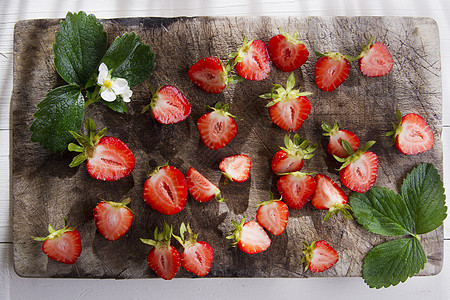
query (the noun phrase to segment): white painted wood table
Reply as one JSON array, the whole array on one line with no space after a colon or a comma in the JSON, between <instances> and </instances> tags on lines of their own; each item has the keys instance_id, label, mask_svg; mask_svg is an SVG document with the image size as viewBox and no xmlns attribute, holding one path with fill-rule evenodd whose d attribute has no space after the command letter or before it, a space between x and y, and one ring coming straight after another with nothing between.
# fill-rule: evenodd
<instances>
[{"instance_id":1,"label":"white painted wood table","mask_svg":"<svg viewBox=\"0 0 450 300\"><path fill-rule=\"evenodd\" d=\"M450 191L450 167L448 154L450 147L450 99L448 83L450 79L450 55L447 50L450 46L450 2L446 0L414 1L335 1L328 0L288 1L215 1L183 1L179 0L167 1L86 1L80 0L72 2L36 0L0 0L0 187L0 241L0 299L140 299L164 297L168 299L196 299L200 297L204 299L222 299L232 297L255 299L289 299L314 296L321 300L327 297L342 299L350 297L354 299L395 299L403 298L414 299L450 299L450 218L444 223L444 265L440 274L429 277L415 277L398 286L379 290L369 289L361 278L259 279L176 279L169 282L161 280L109 280L87 279L34 279L17 277L12 266L12 253L11 218L9 188L9 149L10 127L9 120L12 85L13 50L13 32L15 22L23 19L64 18L67 12L83 10L100 18L136 17L153 16L167 17L182 16L246 16L250 15L285 16L415 16L435 18L440 30L441 64L443 103L443 131L442 135L444 154L444 181L446 189Z\"/></svg>"}]
</instances>

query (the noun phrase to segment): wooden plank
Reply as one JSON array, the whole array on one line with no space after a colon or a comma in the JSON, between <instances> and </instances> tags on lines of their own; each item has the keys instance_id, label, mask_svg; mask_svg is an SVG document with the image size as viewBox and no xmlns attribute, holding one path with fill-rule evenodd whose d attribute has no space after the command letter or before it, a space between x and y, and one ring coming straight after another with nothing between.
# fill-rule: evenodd
<instances>
[{"instance_id":1,"label":"wooden plank","mask_svg":"<svg viewBox=\"0 0 450 300\"><path fill-rule=\"evenodd\" d=\"M136 168L131 177L115 183L98 182L89 177L83 167L72 169L67 167L74 154L52 155L42 150L41 145L30 143L29 129L36 104L52 88L61 83L53 67L51 46L54 33L58 28L59 20L40 20L17 23L15 38L14 91L12 101L13 125L12 156L13 161L12 190L15 270L22 276L41 277L89 277L138 278L156 276L146 265L145 258L149 248L138 241L140 237L150 237L155 227L166 221L177 228L182 221L189 222L202 238L211 243L217 254L209 277L311 277L300 264L301 252L299 242L326 239L338 250L342 258L335 267L317 276L360 276L362 259L369 249L385 239L366 232L353 221L335 217L327 223L322 222L324 214L308 206L299 211L292 211L287 230L282 236L274 237L272 245L266 252L252 256L246 255L231 247L225 237L232 227L231 220L254 219L258 201L265 200L270 189L276 192L276 177L269 171L270 159L282 143L284 133L270 122L264 102L257 96L270 90L273 83L285 83L288 75L274 68L268 79L262 82L244 82L232 87L220 95L207 95L191 84L185 73L189 66L202 57L214 55L225 58L240 45L243 34L266 41L281 28L289 32L298 31L310 50L343 52L355 56L372 33L378 41L386 42L394 55L394 70L386 77L374 79L364 78L356 68L352 68L350 77L337 91L330 93L319 91L313 81L314 55L295 75L302 90L315 92L310 98L313 106L310 117L299 131L300 135L320 145L317 156L305 164L305 171L324 173L337 180L336 163L325 152L326 141L320 128L321 122L338 119L344 127L358 133L362 143L373 139L377 141L373 149L380 157L378 185L396 189L407 172L420 162L433 162L442 173L442 106L440 72L439 39L436 23L428 18L328 17L244 17L202 18L140 18L103 20L110 39L127 31L134 31L142 36L143 41L152 45L157 55L157 67L148 82L155 86L170 84L177 85L191 101L193 108L191 116L185 121L171 126L162 126L139 112L149 101L149 93L145 83L135 89L129 115L120 116L99 105L88 108L87 114L98 123L98 127L108 126L110 135L117 136L126 142L136 155ZM190 198L186 209L174 216L164 216L152 210L141 199L145 174L153 167L168 160L184 173L192 165L218 185L229 200L224 203L195 203ZM397 106L404 112L415 112L424 116L436 134L436 144L432 151L413 157L406 157L390 147L390 139L381 135L390 129ZM213 105L218 101L229 102L231 113L244 118L239 124L239 134L231 144L218 151L207 150L200 142L195 126L196 121L206 110L203 105ZM40 252L40 244L31 242L29 235L45 235L47 224L61 226L64 215L82 232L83 254L74 266L66 266L50 261ZM110 200L130 196L136 221L127 236L113 243L108 242L96 232L91 213L99 196ZM225 184L217 167L223 157L237 153L246 153L252 157L252 179L243 184ZM443 252L443 227L422 238L429 261L420 275L432 275L441 271ZM193 276L182 270L176 276L187 277Z\"/></svg>"}]
</instances>

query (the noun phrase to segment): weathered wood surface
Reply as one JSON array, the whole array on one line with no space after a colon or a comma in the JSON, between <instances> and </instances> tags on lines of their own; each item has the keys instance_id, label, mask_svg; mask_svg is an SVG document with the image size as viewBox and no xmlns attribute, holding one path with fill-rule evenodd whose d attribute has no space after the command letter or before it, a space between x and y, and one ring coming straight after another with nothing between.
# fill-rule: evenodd
<instances>
[{"instance_id":1,"label":"weathered wood surface","mask_svg":"<svg viewBox=\"0 0 450 300\"><path fill-rule=\"evenodd\" d=\"M298 132L300 136L320 144L316 156L305 164L304 171L323 173L338 181L337 164L326 152L326 138L322 136L321 122L338 120L342 126L357 133L362 144L371 139L378 141L371 149L379 155L380 165L377 185L398 189L404 176L420 162L433 162L442 173L442 116L439 37L437 24L429 18L372 17L294 17L288 18L257 17L215 18L201 17L197 18L141 18L102 20L110 41L123 32L136 31L145 43L151 44L157 56L155 72L147 81L135 88L128 115L120 115L99 104L90 106L85 114L94 119L99 127L108 126L108 134L124 140L136 155L136 167L131 176L120 181L111 183L100 182L88 176L84 166L73 169L68 167L74 153L49 154L39 144L31 143L29 130L37 104L51 89L63 83L53 65L52 43L60 20L37 20L18 22L15 29L14 60L14 87L12 99L11 196L13 212L14 266L18 275L34 277L137 278L156 277L145 261L150 247L141 243L139 237L151 238L155 227L167 222L177 229L182 221L189 222L200 238L209 242L215 250L215 257L209 277L265 277L360 276L363 258L370 248L387 239L366 231L353 221L334 217L326 223L322 221L325 213L307 205L299 211L291 210L286 233L272 239L272 246L261 254L247 255L232 247L226 237L232 227L230 220L255 219L258 202L267 199L269 190L276 192L277 177L270 170L271 157L283 143L284 132L271 123L264 101L257 96L269 92L273 83L285 84L288 75L273 67L268 79L261 82L243 82L229 88L220 95L208 95L191 84L186 74L189 67L202 57L217 56L224 59L242 43L242 35L267 42L281 28L288 32L297 31L311 53L307 63L294 73L302 91L311 91L312 110L309 118ZM185 173L191 165L220 187L228 202L198 203L189 198L185 210L173 216L165 216L151 209L142 199L142 191L147 172L167 160ZM370 36L387 44L394 58L394 68L390 74L382 78L367 78L353 65L348 80L333 93L318 91L313 78L315 58L313 51L337 51L350 55L357 55ZM382 135L391 128L397 106L403 112L418 112L428 121L436 136L436 144L431 151L412 157L404 156L390 146L390 139ZM207 111L205 105L213 105L219 101L230 103L230 113L245 119L238 122L239 134L229 145L218 151L207 150L201 142L195 125L198 118ZM177 86L192 103L192 115L186 120L176 125L161 125L139 111L150 101L148 83L155 87L170 84ZM76 225L82 236L83 253L75 264L70 267L50 260L41 252L41 243L30 240L30 235L45 236L48 222L57 227L63 226L63 217L68 217L70 225ZM115 242L109 242L96 231L92 211L99 197L116 202L126 197L132 197L131 208L135 214L135 220L128 234ZM300 265L302 241L310 241L324 238L340 253L340 261L331 269L315 276ZM223 157L238 153L248 154L253 160L250 180L243 184L225 183L217 165ZM429 261L419 275L435 275L442 269L443 251L443 227L421 238ZM176 277L193 277L181 269Z\"/></svg>"}]
</instances>

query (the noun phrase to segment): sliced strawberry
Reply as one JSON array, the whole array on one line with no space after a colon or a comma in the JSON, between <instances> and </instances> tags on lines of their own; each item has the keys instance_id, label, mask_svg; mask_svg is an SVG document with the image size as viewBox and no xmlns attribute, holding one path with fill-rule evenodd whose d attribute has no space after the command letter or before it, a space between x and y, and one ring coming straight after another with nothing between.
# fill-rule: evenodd
<instances>
[{"instance_id":1,"label":"sliced strawberry","mask_svg":"<svg viewBox=\"0 0 450 300\"><path fill-rule=\"evenodd\" d=\"M189 192L196 201L201 202L205 202L210 201L214 196L217 201L221 202L226 199L222 198L220 190L206 178L191 166L186 174L187 185Z\"/></svg>"},{"instance_id":2,"label":"sliced strawberry","mask_svg":"<svg viewBox=\"0 0 450 300\"><path fill-rule=\"evenodd\" d=\"M63 263L68 264L72 264L76 262L82 251L81 240L79 232L73 227L67 227L67 221L65 218L65 225L63 229L55 230L49 223L48 229L50 234L45 237L31 237L37 241L43 241L42 250L50 259Z\"/></svg>"},{"instance_id":3,"label":"sliced strawberry","mask_svg":"<svg viewBox=\"0 0 450 300\"><path fill-rule=\"evenodd\" d=\"M270 193L270 200L259 203L259 206L256 217L258 223L268 231L275 235L281 235L286 228L289 214L288 207L283 201L274 199L272 193Z\"/></svg>"},{"instance_id":4,"label":"sliced strawberry","mask_svg":"<svg viewBox=\"0 0 450 300\"><path fill-rule=\"evenodd\" d=\"M315 179L310 175L305 173L297 172L293 172L287 174L283 176L278 180L277 185L278 190L283 198L284 202L292 209L299 209L303 207L311 198L315 192L316 184Z\"/></svg>"},{"instance_id":5,"label":"sliced strawberry","mask_svg":"<svg viewBox=\"0 0 450 300\"><path fill-rule=\"evenodd\" d=\"M336 156L342 158L348 157L349 153L344 149L342 145L342 141L345 140L349 143L353 151L356 151L359 147L359 138L353 132L343 129L339 129L339 123L335 120L333 128L329 123L325 122L322 123L322 129L326 132L322 135L330 137L328 145L328 151L331 155Z\"/></svg>"},{"instance_id":6,"label":"sliced strawberry","mask_svg":"<svg viewBox=\"0 0 450 300\"><path fill-rule=\"evenodd\" d=\"M348 77L350 70L350 65L349 60L350 58L339 53L335 52L327 52L323 54L316 51L316 55L321 57L317 61L315 65L315 81L318 88L324 91L330 92L333 91L343 83Z\"/></svg>"},{"instance_id":7,"label":"sliced strawberry","mask_svg":"<svg viewBox=\"0 0 450 300\"><path fill-rule=\"evenodd\" d=\"M267 48L264 42L260 40L252 40L247 42L247 38L244 36L243 44L236 52L229 55L234 60L235 68L238 74L244 78L249 80L260 81L265 79L268 77L270 70L270 58L268 53Z\"/></svg>"},{"instance_id":8,"label":"sliced strawberry","mask_svg":"<svg viewBox=\"0 0 450 300\"><path fill-rule=\"evenodd\" d=\"M186 180L183 174L176 168L167 164L158 167L150 174L150 178L145 181L143 193L143 197L146 203L159 212L166 215L172 215L181 211L185 206L187 199L188 192Z\"/></svg>"},{"instance_id":9,"label":"sliced strawberry","mask_svg":"<svg viewBox=\"0 0 450 300\"><path fill-rule=\"evenodd\" d=\"M205 146L213 150L217 150L222 148L229 144L233 138L237 135L238 129L237 124L233 118L237 118L229 113L228 112L228 104L224 104L223 107L219 101L214 108L210 107L214 111L209 113L202 115L197 122L197 128L199 132L201 139Z\"/></svg>"},{"instance_id":10,"label":"sliced strawberry","mask_svg":"<svg viewBox=\"0 0 450 300\"><path fill-rule=\"evenodd\" d=\"M398 123L393 123L394 127L394 130L386 134L387 136L392 135L394 136L393 143L400 152L407 155L413 155L428 151L433 148L435 138L431 129L427 123L420 115L413 113L408 114L402 117L401 112L397 109L397 117Z\"/></svg>"},{"instance_id":11,"label":"sliced strawberry","mask_svg":"<svg viewBox=\"0 0 450 300\"><path fill-rule=\"evenodd\" d=\"M303 65L308 59L309 53L304 43L298 40L298 32L296 32L292 35L283 31L280 28L280 34L273 36L269 41L267 46L270 57L275 66L284 72L291 72L297 69Z\"/></svg>"},{"instance_id":12,"label":"sliced strawberry","mask_svg":"<svg viewBox=\"0 0 450 300\"><path fill-rule=\"evenodd\" d=\"M248 179L250 175L251 165L251 161L250 157L244 154L239 154L237 155L233 155L225 158L220 162L219 167L223 174L230 180L236 182L244 182Z\"/></svg>"},{"instance_id":13,"label":"sliced strawberry","mask_svg":"<svg viewBox=\"0 0 450 300\"><path fill-rule=\"evenodd\" d=\"M339 257L338 253L329 245L329 243L323 240L313 242L310 246L305 241L303 243L305 247L303 251L305 255L300 262L305 263L305 271L309 268L311 272L315 273L324 271L330 268L339 261Z\"/></svg>"},{"instance_id":14,"label":"sliced strawberry","mask_svg":"<svg viewBox=\"0 0 450 300\"><path fill-rule=\"evenodd\" d=\"M106 239L111 241L116 240L122 236L128 231L131 226L133 219L133 215L130 209L126 205L130 203L132 199L128 198L121 202L122 203L107 201L103 201L97 205L94 209L94 219L96 226L98 230Z\"/></svg>"},{"instance_id":15,"label":"sliced strawberry","mask_svg":"<svg viewBox=\"0 0 450 300\"><path fill-rule=\"evenodd\" d=\"M113 181L121 179L129 175L133 170L135 166L135 158L129 147L119 139L114 137L103 137L106 132L106 128L97 133L95 124L92 119L88 118L86 122L86 127L87 135L79 134L74 132L70 132L77 140L81 146L71 143L68 147L69 151L82 152L74 158L69 166L74 167L79 165L86 160L86 168L90 176L96 179L106 181Z\"/></svg>"},{"instance_id":16,"label":"sliced strawberry","mask_svg":"<svg viewBox=\"0 0 450 300\"><path fill-rule=\"evenodd\" d=\"M389 51L385 44L378 42L372 45L373 40L372 36L369 40L368 44L364 46L362 51L358 58L359 58L358 62L360 70L365 76L372 77L378 77L386 75L392 70L393 65L393 61L392 56Z\"/></svg>"},{"instance_id":17,"label":"sliced strawberry","mask_svg":"<svg viewBox=\"0 0 450 300\"><path fill-rule=\"evenodd\" d=\"M170 242L172 234L172 227L165 223L163 229L160 233L157 227L154 234L154 240L148 239L141 239L142 243L149 245L154 246L149 252L147 256L147 262L150 268L155 271L158 276L163 279L167 280L171 280L175 276L179 269L181 265L181 256L174 246L171 245Z\"/></svg>"},{"instance_id":18,"label":"sliced strawberry","mask_svg":"<svg viewBox=\"0 0 450 300\"><path fill-rule=\"evenodd\" d=\"M285 135L284 141L285 147L279 147L282 149L275 153L272 159L271 166L273 173L285 173L298 171L302 169L303 165L303 160L312 158L317 147L317 144L309 146L309 141L305 139L301 138L296 133L292 141L289 135Z\"/></svg>"},{"instance_id":19,"label":"sliced strawberry","mask_svg":"<svg viewBox=\"0 0 450 300\"><path fill-rule=\"evenodd\" d=\"M208 93L215 94L220 94L227 85L228 81L228 73L225 67L220 60L216 57L207 57L201 59L193 65L192 65L188 71L188 76L192 82L204 91Z\"/></svg>"},{"instance_id":20,"label":"sliced strawberry","mask_svg":"<svg viewBox=\"0 0 450 300\"><path fill-rule=\"evenodd\" d=\"M152 98L151 103L144 108L142 112L144 112L151 108L153 117L161 124L172 124L180 122L186 119L190 115L191 111L191 105L188 99L182 94L180 90L175 87L170 85L166 85L159 88L154 94Z\"/></svg>"},{"instance_id":21,"label":"sliced strawberry","mask_svg":"<svg viewBox=\"0 0 450 300\"><path fill-rule=\"evenodd\" d=\"M271 242L270 238L258 222L254 221L245 222L245 218L244 217L239 225L236 221L232 221L235 228L232 232L232 235L226 237L229 239L234 239L234 244L242 251L249 254L254 254L262 252L266 250L270 246Z\"/></svg>"}]
</instances>

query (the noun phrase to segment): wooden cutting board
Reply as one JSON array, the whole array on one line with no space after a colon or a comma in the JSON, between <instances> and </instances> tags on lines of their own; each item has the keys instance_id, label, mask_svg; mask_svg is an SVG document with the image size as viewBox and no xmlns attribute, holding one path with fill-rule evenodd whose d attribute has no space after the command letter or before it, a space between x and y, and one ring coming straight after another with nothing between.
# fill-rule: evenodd
<instances>
[{"instance_id":1,"label":"wooden cutting board","mask_svg":"<svg viewBox=\"0 0 450 300\"><path fill-rule=\"evenodd\" d=\"M128 114L118 114L99 104L90 105L85 115L94 118L98 128L108 127L108 135L116 136L127 143L136 156L136 167L131 176L117 182L101 182L89 177L84 166L69 168L74 153L50 154L38 144L30 142L30 128L37 103L52 89L63 84L54 67L52 45L60 20L54 19L22 21L16 24L14 47L14 88L11 103L11 173L11 197L13 212L14 266L21 277L146 278L157 277L145 262L150 247L140 242L139 238L152 238L155 227L167 222L177 230L182 222L189 222L201 239L210 243L215 250L215 257L209 277L262 277L361 276L362 259L371 248L388 239L367 232L354 221L334 217L323 223L325 212L314 209L310 203L300 210L291 210L287 228L281 236L272 236L272 245L267 251L254 255L243 254L225 238L232 228L231 220L255 219L258 201L267 200L270 189L277 195L276 184L278 177L270 171L271 158L283 143L285 133L270 121L265 101L257 96L271 91L273 83L285 84L288 75L273 66L269 78L260 82L247 81L231 86L220 95L206 94L189 81L186 70L199 59L208 56L216 56L224 60L241 45L243 35L266 42L282 28L286 33L297 31L311 53L307 63L294 73L301 91L311 91L312 112L297 134L319 145L316 156L305 163L304 171L324 173L339 182L336 161L326 153L327 138L322 135L321 122L338 120L342 127L356 132L362 144L370 140L377 141L371 149L379 155L380 167L376 184L397 190L406 174L420 162L431 162L442 172L442 104L438 26L434 20L426 18L382 17L182 17L178 18L138 18L102 20L110 42L118 35L133 31L140 35L144 43L152 45L156 56L156 69L148 80L135 88ZM185 210L173 216L165 216L151 209L142 199L142 191L147 172L167 161L185 173L191 165L220 187L227 202L198 203L189 198ZM386 43L394 57L394 67L390 74L381 78L368 78L362 75L354 62L347 81L335 91L330 93L319 90L314 83L315 50L322 52L335 51L354 56L358 54L371 35L378 41ZM423 116L429 123L436 136L436 143L431 151L415 156L405 156L390 146L390 139L382 134L391 129L397 107L404 113L414 112ZM229 145L218 151L208 150L200 140L196 125L197 119L218 101L229 103L231 113L240 117L238 135ZM150 101L149 83L155 87L168 84L177 86L192 103L192 113L186 121L172 125L162 125L152 120L149 113L139 113ZM75 265L66 265L49 260L41 251L41 243L33 241L30 236L46 236L48 223L61 228L65 216L71 225L76 225L81 234L83 251ZM107 241L96 230L92 213L99 197L114 202L130 196L135 219L127 235L114 242ZM300 265L302 241L312 242L319 239L327 240L340 254L340 261L328 271L314 275ZM217 166L223 157L244 152L252 158L251 178L245 183L226 183ZM419 275L435 275L441 270L443 261L443 227L421 238L429 261ZM193 277L181 268L176 277ZM181 251L180 245L173 239L173 243Z\"/></svg>"}]
</instances>

